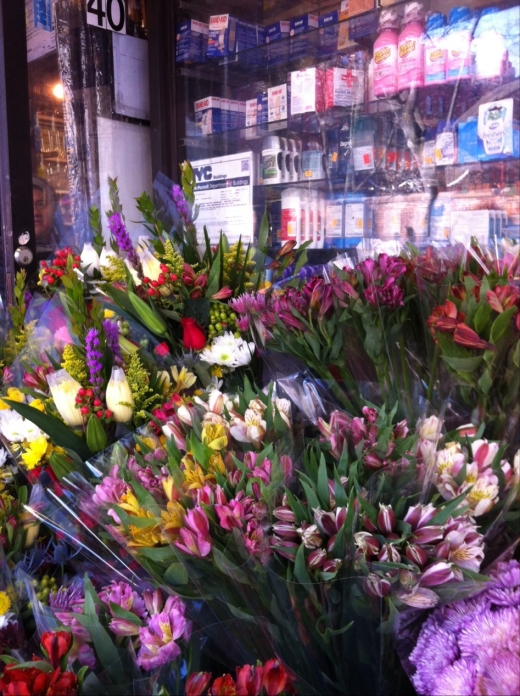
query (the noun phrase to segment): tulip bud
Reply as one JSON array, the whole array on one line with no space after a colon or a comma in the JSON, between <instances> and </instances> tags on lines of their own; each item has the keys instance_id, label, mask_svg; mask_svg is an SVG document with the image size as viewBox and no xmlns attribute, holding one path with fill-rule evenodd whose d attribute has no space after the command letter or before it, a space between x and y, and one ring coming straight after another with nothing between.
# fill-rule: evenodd
<instances>
[{"instance_id":1,"label":"tulip bud","mask_svg":"<svg viewBox=\"0 0 520 696\"><path fill-rule=\"evenodd\" d=\"M285 507L278 507L273 510L273 516L277 519L284 522L296 522L296 517L294 513L291 508Z\"/></svg>"},{"instance_id":2,"label":"tulip bud","mask_svg":"<svg viewBox=\"0 0 520 696\"><path fill-rule=\"evenodd\" d=\"M380 530L383 534L387 534L392 532L394 528L396 520L395 515L393 511L391 506L380 504L380 510L378 514L377 521Z\"/></svg>"},{"instance_id":3,"label":"tulip bud","mask_svg":"<svg viewBox=\"0 0 520 696\"><path fill-rule=\"evenodd\" d=\"M411 561L420 567L422 567L426 562L428 558L427 553L423 549L418 546L414 544L408 544L405 553L406 557Z\"/></svg>"},{"instance_id":4,"label":"tulip bud","mask_svg":"<svg viewBox=\"0 0 520 696\"><path fill-rule=\"evenodd\" d=\"M132 417L134 402L132 392L123 369L118 367L113 367L111 377L107 386L106 397L106 401L108 408L112 411L115 422L126 423L130 421Z\"/></svg>"},{"instance_id":5,"label":"tulip bud","mask_svg":"<svg viewBox=\"0 0 520 696\"><path fill-rule=\"evenodd\" d=\"M378 553L380 546L379 541L373 536L367 532L359 532L354 535L354 540L356 545L364 555L374 555Z\"/></svg>"},{"instance_id":6,"label":"tulip bud","mask_svg":"<svg viewBox=\"0 0 520 696\"><path fill-rule=\"evenodd\" d=\"M327 552L323 549L317 549L312 551L307 559L307 567L310 569L314 569L318 568L323 564L327 557Z\"/></svg>"},{"instance_id":7,"label":"tulip bud","mask_svg":"<svg viewBox=\"0 0 520 696\"><path fill-rule=\"evenodd\" d=\"M63 420L69 427L80 427L83 423L83 417L79 409L76 408L76 396L81 386L77 381L73 379L65 369L62 369L47 375L47 380L55 406Z\"/></svg>"},{"instance_id":8,"label":"tulip bud","mask_svg":"<svg viewBox=\"0 0 520 696\"><path fill-rule=\"evenodd\" d=\"M333 573L337 572L341 566L343 560L335 558L337 559L329 559L324 562L321 568L322 572Z\"/></svg>"},{"instance_id":9,"label":"tulip bud","mask_svg":"<svg viewBox=\"0 0 520 696\"><path fill-rule=\"evenodd\" d=\"M98 254L94 248L91 243L85 243L81 255L81 265L84 272L89 276L93 276L93 272L100 269L100 259Z\"/></svg>"},{"instance_id":10,"label":"tulip bud","mask_svg":"<svg viewBox=\"0 0 520 696\"><path fill-rule=\"evenodd\" d=\"M382 562L388 562L397 563L401 562L401 556L399 552L395 546L389 544L385 544L382 548L378 554L378 560Z\"/></svg>"},{"instance_id":11,"label":"tulip bud","mask_svg":"<svg viewBox=\"0 0 520 696\"><path fill-rule=\"evenodd\" d=\"M420 584L425 587L429 587L439 585L454 580L455 575L452 569L452 564L444 561L440 561L433 564L424 571L420 579Z\"/></svg>"},{"instance_id":12,"label":"tulip bud","mask_svg":"<svg viewBox=\"0 0 520 696\"><path fill-rule=\"evenodd\" d=\"M444 531L442 526L436 525L431 525L416 530L413 536L414 542L421 544L430 544L434 541L442 539L444 535Z\"/></svg>"},{"instance_id":13,"label":"tulip bud","mask_svg":"<svg viewBox=\"0 0 520 696\"><path fill-rule=\"evenodd\" d=\"M301 536L303 544L305 548L312 549L320 548L322 545L322 538L319 531L318 527L314 524L315 525L308 525L306 528L302 527L298 529L298 532Z\"/></svg>"},{"instance_id":14,"label":"tulip bud","mask_svg":"<svg viewBox=\"0 0 520 696\"><path fill-rule=\"evenodd\" d=\"M363 585L365 591L369 596L378 598L383 597L389 594L391 590L391 585L390 581L375 574L371 573L365 579Z\"/></svg>"},{"instance_id":15,"label":"tulip bud","mask_svg":"<svg viewBox=\"0 0 520 696\"><path fill-rule=\"evenodd\" d=\"M278 522L273 525L273 532L280 537L286 539L298 539L298 532L293 524L286 522Z\"/></svg>"}]
</instances>

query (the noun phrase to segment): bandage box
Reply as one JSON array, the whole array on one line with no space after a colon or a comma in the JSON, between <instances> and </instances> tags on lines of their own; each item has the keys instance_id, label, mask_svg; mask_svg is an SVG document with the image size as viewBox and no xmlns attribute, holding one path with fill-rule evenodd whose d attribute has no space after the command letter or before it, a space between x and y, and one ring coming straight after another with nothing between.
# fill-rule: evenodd
<instances>
[{"instance_id":1,"label":"bandage box","mask_svg":"<svg viewBox=\"0 0 520 696\"><path fill-rule=\"evenodd\" d=\"M306 14L299 17L294 18L290 20L290 55L291 59L303 57L314 51L319 38L317 32L311 31L318 28L318 15ZM308 32L311 32L308 36Z\"/></svg>"},{"instance_id":2,"label":"bandage box","mask_svg":"<svg viewBox=\"0 0 520 696\"><path fill-rule=\"evenodd\" d=\"M209 27L208 24L194 20L187 20L177 25L176 40L176 62L181 63L201 62L205 60L207 52Z\"/></svg>"},{"instance_id":3,"label":"bandage box","mask_svg":"<svg viewBox=\"0 0 520 696\"><path fill-rule=\"evenodd\" d=\"M221 98L211 96L195 101L194 105L195 117L195 125L197 135L208 135L214 133L221 132Z\"/></svg>"},{"instance_id":4,"label":"bandage box","mask_svg":"<svg viewBox=\"0 0 520 696\"><path fill-rule=\"evenodd\" d=\"M215 15L211 16L209 22L208 45L207 54L208 58L214 58L232 55L236 52L238 24L238 20L230 14L224 14L222 15Z\"/></svg>"}]
</instances>

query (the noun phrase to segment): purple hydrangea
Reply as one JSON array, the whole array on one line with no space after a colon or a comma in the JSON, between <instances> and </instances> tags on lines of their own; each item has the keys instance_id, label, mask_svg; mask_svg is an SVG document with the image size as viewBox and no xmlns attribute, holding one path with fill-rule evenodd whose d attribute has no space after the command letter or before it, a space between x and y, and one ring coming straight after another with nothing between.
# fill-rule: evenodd
<instances>
[{"instance_id":1,"label":"purple hydrangea","mask_svg":"<svg viewBox=\"0 0 520 696\"><path fill-rule=\"evenodd\" d=\"M99 392L104 382L102 375L103 366L102 363L103 355L100 349L99 331L92 328L87 331L85 342L86 352L86 363L89 370L89 381L96 392Z\"/></svg>"},{"instance_id":2,"label":"purple hydrangea","mask_svg":"<svg viewBox=\"0 0 520 696\"><path fill-rule=\"evenodd\" d=\"M106 336L107 346L113 357L114 363L120 366L123 362L119 342L119 330L116 323L108 319L103 321L103 326Z\"/></svg>"},{"instance_id":3,"label":"purple hydrangea","mask_svg":"<svg viewBox=\"0 0 520 696\"><path fill-rule=\"evenodd\" d=\"M472 696L510 694L520 694L520 562L514 560L500 563L491 573L492 580L480 594L472 598L436 609L424 623L415 647L410 656L410 661L416 668L412 681L420 696Z\"/></svg>"},{"instance_id":4,"label":"purple hydrangea","mask_svg":"<svg viewBox=\"0 0 520 696\"><path fill-rule=\"evenodd\" d=\"M120 213L116 212L109 217L109 228L114 238L119 249L125 253L129 261L136 270L140 270L140 263L139 258L134 248Z\"/></svg>"}]
</instances>

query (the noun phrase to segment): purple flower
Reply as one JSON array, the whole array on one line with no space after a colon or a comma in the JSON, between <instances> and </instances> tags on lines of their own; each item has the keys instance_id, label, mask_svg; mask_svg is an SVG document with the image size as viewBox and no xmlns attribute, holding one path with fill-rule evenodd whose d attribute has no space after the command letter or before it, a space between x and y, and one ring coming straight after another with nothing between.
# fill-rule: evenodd
<instances>
[{"instance_id":1,"label":"purple flower","mask_svg":"<svg viewBox=\"0 0 520 696\"><path fill-rule=\"evenodd\" d=\"M119 366L123 363L119 342L119 330L117 324L108 319L103 321L103 326L105 333L107 347L112 354L114 363Z\"/></svg>"},{"instance_id":2,"label":"purple flower","mask_svg":"<svg viewBox=\"0 0 520 696\"><path fill-rule=\"evenodd\" d=\"M52 592L49 597L49 606L54 612L58 611L69 612L71 611L81 613L83 609L84 597L84 590L82 582L74 581L68 587L62 586L55 592Z\"/></svg>"},{"instance_id":3,"label":"purple flower","mask_svg":"<svg viewBox=\"0 0 520 696\"><path fill-rule=\"evenodd\" d=\"M185 607L181 600L176 597L169 597L160 613L153 615L148 622L148 625L139 629L139 635L141 646L138 657L138 664L146 670L159 668L178 657L181 651L179 646L175 641L182 639L187 642L191 634L191 622L187 621L184 615Z\"/></svg>"},{"instance_id":4,"label":"purple flower","mask_svg":"<svg viewBox=\"0 0 520 696\"><path fill-rule=\"evenodd\" d=\"M113 582L109 585L104 587L99 594L99 598L109 606L111 614L115 616L110 605L112 603L126 610L131 612L140 618L144 619L147 615L145 604L143 599L133 590L129 584L121 581L122 582Z\"/></svg>"},{"instance_id":5,"label":"purple flower","mask_svg":"<svg viewBox=\"0 0 520 696\"><path fill-rule=\"evenodd\" d=\"M119 470L117 465L114 465L110 471L108 476L104 477L101 484L97 485L91 500L98 506L103 507L113 504L119 504L124 494L128 491L129 487L118 475Z\"/></svg>"},{"instance_id":6,"label":"purple flower","mask_svg":"<svg viewBox=\"0 0 520 696\"><path fill-rule=\"evenodd\" d=\"M174 184L172 188L172 197L177 209L183 223L187 227L193 224L189 207L184 195L182 188L178 184Z\"/></svg>"},{"instance_id":7,"label":"purple flower","mask_svg":"<svg viewBox=\"0 0 520 696\"><path fill-rule=\"evenodd\" d=\"M440 627L433 617L430 617L423 626L415 648L410 656L410 662L418 668L413 678L414 687L422 694L430 694L438 677L446 667L451 665L458 656L458 650L456 636Z\"/></svg>"},{"instance_id":8,"label":"purple flower","mask_svg":"<svg viewBox=\"0 0 520 696\"><path fill-rule=\"evenodd\" d=\"M110 217L108 222L110 231L114 238L117 245L121 251L125 252L129 261L136 270L140 270L140 263L139 258L134 248L123 221L120 213L116 212Z\"/></svg>"},{"instance_id":9,"label":"purple flower","mask_svg":"<svg viewBox=\"0 0 520 696\"><path fill-rule=\"evenodd\" d=\"M474 663L468 660L462 659L449 666L436 678L434 687L431 692L432 696L473 696L476 679L476 667Z\"/></svg>"},{"instance_id":10,"label":"purple flower","mask_svg":"<svg viewBox=\"0 0 520 696\"><path fill-rule=\"evenodd\" d=\"M484 666L484 672L480 680L481 688L481 692L490 696L501 696L504 694L520 694L520 655L507 652L500 652L494 659Z\"/></svg>"},{"instance_id":11,"label":"purple flower","mask_svg":"<svg viewBox=\"0 0 520 696\"><path fill-rule=\"evenodd\" d=\"M100 349L99 331L93 328L88 330L85 338L86 356L86 363L89 370L89 382L94 388L98 393L104 382L104 380L101 374L103 367L102 363L103 355Z\"/></svg>"},{"instance_id":12,"label":"purple flower","mask_svg":"<svg viewBox=\"0 0 520 696\"><path fill-rule=\"evenodd\" d=\"M514 561L499 563L491 574L494 580L491 586L486 590L486 594L494 605L499 606L520 606L520 565Z\"/></svg>"},{"instance_id":13,"label":"purple flower","mask_svg":"<svg viewBox=\"0 0 520 696\"><path fill-rule=\"evenodd\" d=\"M488 610L482 613L475 614L472 621L461 629L459 637L459 645L462 656L485 660L493 658L495 654L503 650L508 650L514 653L520 653L520 613L518 607L509 607L496 611Z\"/></svg>"}]
</instances>

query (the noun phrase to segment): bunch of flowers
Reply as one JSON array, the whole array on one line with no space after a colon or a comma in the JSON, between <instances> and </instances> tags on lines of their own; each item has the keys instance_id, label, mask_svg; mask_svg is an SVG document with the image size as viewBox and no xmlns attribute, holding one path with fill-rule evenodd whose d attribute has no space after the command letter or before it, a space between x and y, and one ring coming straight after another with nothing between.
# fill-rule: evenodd
<instances>
[{"instance_id":1,"label":"bunch of flowers","mask_svg":"<svg viewBox=\"0 0 520 696\"><path fill-rule=\"evenodd\" d=\"M84 670L77 675L73 672L65 669L68 654L72 644L72 634L66 631L46 631L40 638L40 648L44 658L34 657L32 661L19 663L14 658L6 664L0 677L0 691L7 696L14 696L18 694L65 694L69 696L74 696L80 692L84 674Z\"/></svg>"},{"instance_id":2,"label":"bunch of flowers","mask_svg":"<svg viewBox=\"0 0 520 696\"><path fill-rule=\"evenodd\" d=\"M40 284L45 288L49 286L57 286L61 284L63 276L66 275L68 269L79 269L81 261L80 255L76 254L71 247L65 247L56 251L54 257L48 261L41 261Z\"/></svg>"},{"instance_id":3,"label":"bunch of flowers","mask_svg":"<svg viewBox=\"0 0 520 696\"><path fill-rule=\"evenodd\" d=\"M413 684L421 696L450 696L454 694L466 694L476 696L520 693L520 565L518 561L500 562L491 573L491 581L481 593L470 599L438 608L426 620L422 626L417 642L409 658L415 670L412 677Z\"/></svg>"},{"instance_id":4,"label":"bunch of flowers","mask_svg":"<svg viewBox=\"0 0 520 696\"><path fill-rule=\"evenodd\" d=\"M236 680L230 673L216 678L209 672L192 673L187 677L185 690L186 696L203 696L210 694L217 696L228 694L243 694L249 696L281 696L285 694L297 694L294 684L294 680L278 659L270 659L263 664L241 666L236 668Z\"/></svg>"}]
</instances>

